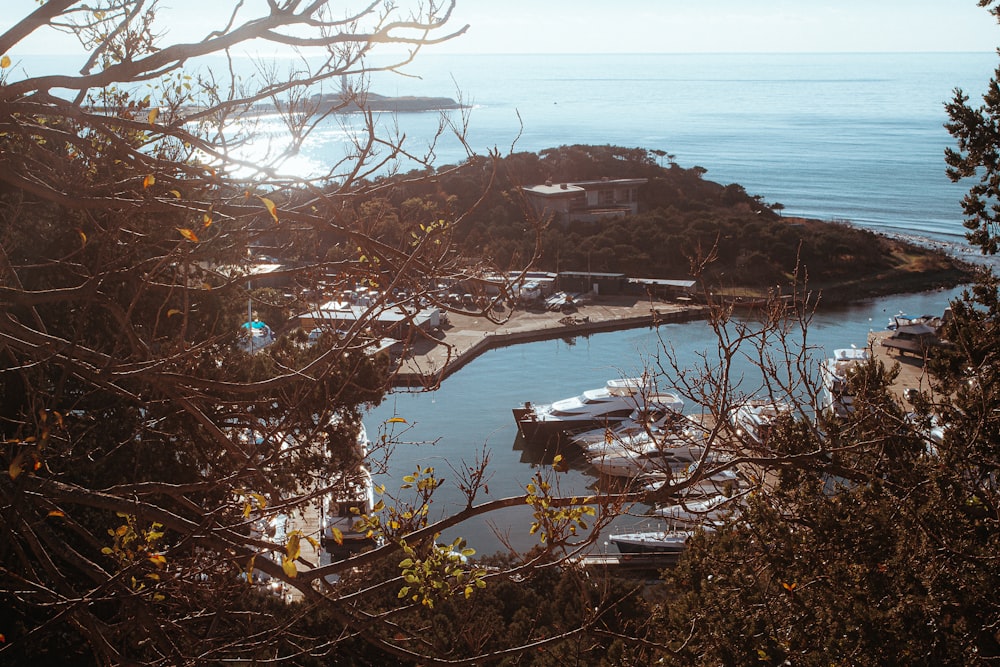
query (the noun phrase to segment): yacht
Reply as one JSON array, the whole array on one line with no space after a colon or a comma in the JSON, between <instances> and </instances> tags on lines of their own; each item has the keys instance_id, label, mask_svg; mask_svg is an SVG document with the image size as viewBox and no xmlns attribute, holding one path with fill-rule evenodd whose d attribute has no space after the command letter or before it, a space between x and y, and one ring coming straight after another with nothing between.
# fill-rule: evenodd
<instances>
[{"instance_id":1,"label":"yacht","mask_svg":"<svg viewBox=\"0 0 1000 667\"><path fill-rule=\"evenodd\" d=\"M331 485L331 490L322 496L320 507L321 545L335 559L341 559L375 545L365 530L357 530L356 525L362 515L371 514L375 505L373 480L367 467L362 463L355 468L340 473ZM362 462L367 457L370 443L364 423L359 422L356 437L357 452ZM339 421L339 417L334 417L332 421Z\"/></svg>"},{"instance_id":2,"label":"yacht","mask_svg":"<svg viewBox=\"0 0 1000 667\"><path fill-rule=\"evenodd\" d=\"M594 457L590 462L598 472L606 476L632 478L650 474L671 471L681 471L700 456L702 450L693 450L691 445L650 442L645 449L636 451L625 450L615 453L609 453Z\"/></svg>"},{"instance_id":3,"label":"yacht","mask_svg":"<svg viewBox=\"0 0 1000 667\"><path fill-rule=\"evenodd\" d=\"M694 525L705 524L715 524L739 511L734 498L722 494L718 494L701 500L685 501L674 504L658 506L651 513L670 521L672 525L682 524Z\"/></svg>"},{"instance_id":4,"label":"yacht","mask_svg":"<svg viewBox=\"0 0 1000 667\"><path fill-rule=\"evenodd\" d=\"M622 554L678 554L686 548L687 542L693 534L693 531L673 531L654 530L629 533L614 534L608 538L611 543L615 545Z\"/></svg>"},{"instance_id":5,"label":"yacht","mask_svg":"<svg viewBox=\"0 0 1000 667\"><path fill-rule=\"evenodd\" d=\"M597 428L575 433L570 440L580 447L584 454L590 456L598 456L610 451L633 450L640 448L652 440L674 434L681 435L692 441L701 442L709 433L695 417L682 415L673 408L651 406L637 411L624 420Z\"/></svg>"},{"instance_id":6,"label":"yacht","mask_svg":"<svg viewBox=\"0 0 1000 667\"><path fill-rule=\"evenodd\" d=\"M362 515L371 514L374 506L374 485L369 471L363 466L359 466L356 472L341 475L330 492L324 495L321 504L321 544L325 550L337 559L345 558L354 553L358 553L375 544L365 530L358 530L356 525Z\"/></svg>"},{"instance_id":7,"label":"yacht","mask_svg":"<svg viewBox=\"0 0 1000 667\"><path fill-rule=\"evenodd\" d=\"M693 462L684 470L668 475L664 473L655 473L647 476L646 483L644 487L647 492L655 492L668 484L676 486L688 484L683 488L675 492L684 497L711 496L730 493L745 486L745 481L737 471L730 468L724 468L710 475L702 475L699 470L700 462Z\"/></svg>"},{"instance_id":8,"label":"yacht","mask_svg":"<svg viewBox=\"0 0 1000 667\"><path fill-rule=\"evenodd\" d=\"M737 436L743 443L752 447L761 447L766 446L770 431L775 420L784 415L791 415L792 409L790 404L782 401L758 400L749 400L739 406L730 413L729 421Z\"/></svg>"},{"instance_id":9,"label":"yacht","mask_svg":"<svg viewBox=\"0 0 1000 667\"><path fill-rule=\"evenodd\" d=\"M526 402L522 407L513 409L513 415L521 435L528 442L549 441L569 432L575 432L618 424L648 404L679 413L683 408L683 400L675 394L669 393L654 394L651 384L644 378L610 379L604 387L585 391L578 396L561 400L545 405L534 405Z\"/></svg>"},{"instance_id":10,"label":"yacht","mask_svg":"<svg viewBox=\"0 0 1000 667\"><path fill-rule=\"evenodd\" d=\"M850 375L857 366L868 361L869 357L868 349L846 348L835 350L832 358L828 359L821 369L821 377L824 395L824 408L832 412L836 417L845 417L854 411L853 396L848 390L848 379Z\"/></svg>"}]
</instances>

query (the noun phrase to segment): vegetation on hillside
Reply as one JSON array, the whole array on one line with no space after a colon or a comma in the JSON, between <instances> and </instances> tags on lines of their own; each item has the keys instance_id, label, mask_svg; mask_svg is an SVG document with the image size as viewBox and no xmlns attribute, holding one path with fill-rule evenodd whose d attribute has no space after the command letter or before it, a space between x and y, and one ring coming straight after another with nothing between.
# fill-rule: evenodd
<instances>
[{"instance_id":1,"label":"vegetation on hillside","mask_svg":"<svg viewBox=\"0 0 1000 667\"><path fill-rule=\"evenodd\" d=\"M635 277L685 279L696 273L711 286L765 288L787 284L795 273L837 298L958 284L971 277L971 268L945 254L847 224L782 217L783 206L767 204L737 184L722 185L706 179L703 167L683 168L672 162L664 167L656 151L639 148L575 145L504 156L493 171L481 158L472 158L461 168L412 185L405 177L386 180L377 200L364 203L365 215L377 210L381 224L379 231L389 242L406 240L415 217L429 221L469 209L454 233L455 248L469 260L517 270L529 264L539 270L613 272ZM545 183L596 180L603 178L648 178L640 190L638 215L567 224L538 218L523 196L522 187Z\"/></svg>"}]
</instances>

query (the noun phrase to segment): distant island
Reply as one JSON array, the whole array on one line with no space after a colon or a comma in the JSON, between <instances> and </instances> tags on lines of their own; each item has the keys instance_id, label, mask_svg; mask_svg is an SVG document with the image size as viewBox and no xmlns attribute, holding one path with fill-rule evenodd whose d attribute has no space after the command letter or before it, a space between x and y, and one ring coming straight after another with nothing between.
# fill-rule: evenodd
<instances>
[{"instance_id":1,"label":"distant island","mask_svg":"<svg viewBox=\"0 0 1000 667\"><path fill-rule=\"evenodd\" d=\"M355 113L363 111L398 113L411 113L461 109L465 106L448 97L416 96L388 96L370 92L364 93L338 93L317 94L309 98L310 111L321 114L338 113ZM271 103L253 105L253 110L259 113L272 113L280 108Z\"/></svg>"}]
</instances>

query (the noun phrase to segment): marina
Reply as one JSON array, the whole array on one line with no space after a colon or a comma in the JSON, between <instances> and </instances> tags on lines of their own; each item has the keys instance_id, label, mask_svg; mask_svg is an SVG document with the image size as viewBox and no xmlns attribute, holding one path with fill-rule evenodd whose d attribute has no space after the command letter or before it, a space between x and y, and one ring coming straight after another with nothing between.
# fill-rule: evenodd
<instances>
[{"instance_id":1,"label":"marina","mask_svg":"<svg viewBox=\"0 0 1000 667\"><path fill-rule=\"evenodd\" d=\"M488 492L482 493L479 502L521 495L534 472L552 463L552 449L523 441L510 411L526 401L543 404L602 385L611 377L636 377L657 366L666 348L689 365L718 345L708 323L701 317L576 336L524 331L527 342L487 348L455 370L433 392L400 387L364 417L375 444L372 451L374 481L398 497L399 480L419 466L432 467L446 482L437 490L431 521L457 511L468 502L455 485L457 471L487 454L490 473ZM900 311L941 313L960 288L889 296L820 311L812 318L806 342L814 361L816 387L820 386L819 367L836 350L873 341L874 355L890 367L898 361L901 372L893 389L902 400L908 389L928 389L927 380L916 356L898 356L877 345L890 314ZM443 542L462 536L482 555L506 550L506 544L527 550L537 542L528 532L530 509L517 507L498 512L489 522L469 521L443 532ZM568 458L568 469L557 477L561 495L589 495L602 481L583 455ZM636 532L637 524L650 524L649 507L639 505L613 521L607 532ZM528 313L496 329L527 327L533 319L558 327L558 314ZM617 554L604 536L592 549L593 554ZM380 462L382 440L397 440L390 458ZM461 320L452 317L453 328L445 333L453 343L460 339ZM631 304L631 315L648 315L649 303ZM752 382L752 366L738 364L734 371ZM685 402L685 414L700 414L704 408ZM465 336L483 338L483 331L467 330ZM597 308L608 306L587 304L593 320ZM388 421L394 418L405 419L405 423Z\"/></svg>"}]
</instances>

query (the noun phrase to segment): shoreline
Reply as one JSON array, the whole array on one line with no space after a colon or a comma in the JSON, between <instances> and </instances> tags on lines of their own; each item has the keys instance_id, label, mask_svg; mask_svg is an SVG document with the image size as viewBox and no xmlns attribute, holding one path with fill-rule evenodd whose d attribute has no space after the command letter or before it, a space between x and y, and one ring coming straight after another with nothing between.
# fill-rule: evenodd
<instances>
[{"instance_id":1,"label":"shoreline","mask_svg":"<svg viewBox=\"0 0 1000 667\"><path fill-rule=\"evenodd\" d=\"M409 391L433 390L447 378L489 350L531 342L590 335L598 333L646 327L655 328L663 324L687 322L707 318L711 311L708 305L683 304L631 296L603 296L584 302L570 315L556 311L513 309L504 322L496 323L484 317L470 314L448 313L449 321L437 332L412 341L407 355L401 359L390 379L390 390ZM938 289L940 285L924 283L919 289L883 292L873 296L886 296L894 293L911 294ZM820 299L828 306L843 306L844 299ZM874 294L865 294L860 298L871 298Z\"/></svg>"}]
</instances>

